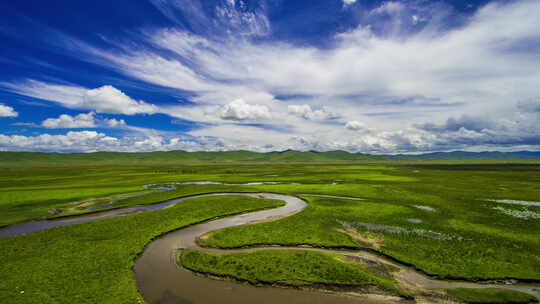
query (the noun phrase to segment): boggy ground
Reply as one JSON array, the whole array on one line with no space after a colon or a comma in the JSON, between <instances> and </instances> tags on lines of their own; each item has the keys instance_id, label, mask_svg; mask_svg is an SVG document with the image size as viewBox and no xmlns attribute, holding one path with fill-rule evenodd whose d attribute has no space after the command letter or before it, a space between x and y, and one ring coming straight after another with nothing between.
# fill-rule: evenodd
<instances>
[{"instance_id":1,"label":"boggy ground","mask_svg":"<svg viewBox=\"0 0 540 304\"><path fill-rule=\"evenodd\" d=\"M318 247L341 248L368 247L386 254L406 263L411 264L428 273L442 278L491 279L521 278L540 280L539 240L532 232L538 220L513 219L523 227L514 233L511 229L495 229L496 223L467 223L465 218L470 215L462 215L461 219L449 216L450 212L441 206L435 205L438 211L426 211L414 207L381 202L322 198L302 195L310 203L304 212L278 221L248 226L230 228L213 233L200 240L201 245L225 248L233 248L266 244L295 245L304 244ZM491 221L499 221L503 217L492 211ZM412 223L407 220L412 218L423 220L420 224ZM491 212L488 207L485 212Z\"/></svg>"},{"instance_id":2,"label":"boggy ground","mask_svg":"<svg viewBox=\"0 0 540 304\"><path fill-rule=\"evenodd\" d=\"M13 237L0 238L0 259L2 263L0 269L0 303L142 303L143 301L138 292L133 276L132 268L137 257L153 239L167 232L203 221L222 216L268 208L273 208L283 205L282 201L236 196L194 198L162 210L71 226L60 227Z\"/></svg>"},{"instance_id":3,"label":"boggy ground","mask_svg":"<svg viewBox=\"0 0 540 304\"><path fill-rule=\"evenodd\" d=\"M98 201L102 209L158 202L185 195L214 192L244 192L267 191L300 195L309 201L309 207L302 213L278 221L230 229L213 234L203 241L207 245L226 247L248 246L255 244L308 244L316 246L363 246L372 248L433 275L450 278L485 279L540 279L540 223L534 215L540 213L540 207L496 202L491 200L540 201L540 165L533 163L412 163L361 163L281 164L145 165L122 164L103 166L90 163L48 166L3 165L0 181L0 226L34 218L60 215L64 212L93 212L97 209L74 210L73 202L119 195L132 196L107 205L107 199ZM153 236L138 239L137 245L132 245L127 234L113 232L126 230L129 217L104 222L109 230L93 230L100 222L56 229L2 240L3 267L1 295L9 295L25 290L27 296L33 285L29 281L42 282L39 290L41 302L53 302L62 299L84 299L89 295L69 282L90 282L85 288L98 291L111 282L91 279L104 275L90 271L91 257L125 262L114 264L112 273L130 273L131 260ZM258 186L180 185L176 190L163 192L151 189L149 194L139 193L146 184L186 181L210 181L232 183L260 182L264 181L294 183ZM133 298L133 281L126 276L111 295L118 294ZM74 252L83 256L65 259L67 249L90 240L93 247L81 246ZM303 194L347 196L366 199L361 201L312 196ZM145 226L155 223L143 221L139 229L162 230ZM51 269L67 263L62 275ZM174 229L188 222L176 221L167 229ZM113 251L108 247L115 243L124 244ZM138 220L151 215L145 214L132 216ZM116 303L112 297L101 302ZM119 254L121 250L129 251L128 255ZM19 267L20 271L7 272ZM248 206L238 205L239 210Z\"/></svg>"}]
</instances>

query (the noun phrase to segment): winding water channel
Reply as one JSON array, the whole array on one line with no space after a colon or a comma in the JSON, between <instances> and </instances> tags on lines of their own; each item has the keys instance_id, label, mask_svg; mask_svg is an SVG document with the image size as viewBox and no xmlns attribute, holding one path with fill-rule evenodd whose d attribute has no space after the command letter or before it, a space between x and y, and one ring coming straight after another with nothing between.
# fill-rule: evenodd
<instances>
[{"instance_id":1,"label":"winding water channel","mask_svg":"<svg viewBox=\"0 0 540 304\"><path fill-rule=\"evenodd\" d=\"M171 232L149 244L137 260L134 269L136 283L144 299L151 304L226 303L244 304L251 303L314 303L318 304L329 303L387 303L400 302L401 300L379 295L361 295L352 293L329 293L270 287L258 287L226 281L212 279L194 274L176 264L177 256L182 249L191 249L222 254L230 254L263 250L305 250L336 253L377 263L389 264L400 268L394 278L401 284L414 289L426 291L450 288L501 288L524 292L535 296L540 299L540 286L536 284L519 283L515 284L487 284L433 279L409 267L375 253L361 250L355 251L342 251L300 247L262 247L245 249L225 250L198 247L196 239L206 233L221 229L291 216L307 207L307 203L298 197L283 194L265 193L216 193L185 197L158 204L124 208L53 220L33 221L10 226L0 229L0 237L13 236L35 231L129 215L135 213L162 209L195 197L237 195L282 200L287 204L278 208L241 214L198 224L187 228Z\"/></svg>"}]
</instances>

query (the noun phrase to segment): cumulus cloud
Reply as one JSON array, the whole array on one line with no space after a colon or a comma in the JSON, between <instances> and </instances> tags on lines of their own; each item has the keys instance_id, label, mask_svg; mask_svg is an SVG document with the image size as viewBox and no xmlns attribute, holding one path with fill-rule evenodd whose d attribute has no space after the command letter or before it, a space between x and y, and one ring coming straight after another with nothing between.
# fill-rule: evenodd
<instances>
[{"instance_id":1,"label":"cumulus cloud","mask_svg":"<svg viewBox=\"0 0 540 304\"><path fill-rule=\"evenodd\" d=\"M126 126L126 124L124 120L122 119L119 120L115 119L105 119L104 122L105 122L107 126L114 128L115 127L122 126Z\"/></svg>"},{"instance_id":2,"label":"cumulus cloud","mask_svg":"<svg viewBox=\"0 0 540 304\"><path fill-rule=\"evenodd\" d=\"M446 128L445 122L434 130L429 130L411 128L389 131L366 128L364 123L350 120L345 126L354 132L345 132L334 129L332 125L319 126L312 130L299 130L291 132L234 124L214 125L210 127L197 129L180 136L163 136L151 130L138 130L139 136L113 137L93 131L69 132L64 135L52 135L44 134L37 136L0 135L0 150L23 151L53 151L76 152L109 151L122 151L131 152L176 150L203 151L213 151L248 150L263 152L290 149L305 151L310 150L328 151L333 150L344 150L353 152L376 153L391 153L443 151L476 147L487 149L511 147L531 147L540 145L540 127L539 120L533 118L520 121L519 115L515 119L499 120L490 128L478 128L471 130L463 126Z\"/></svg>"},{"instance_id":3,"label":"cumulus cloud","mask_svg":"<svg viewBox=\"0 0 540 304\"><path fill-rule=\"evenodd\" d=\"M344 6L348 6L353 4L357 2L357 0L343 0L343 2Z\"/></svg>"},{"instance_id":4,"label":"cumulus cloud","mask_svg":"<svg viewBox=\"0 0 540 304\"><path fill-rule=\"evenodd\" d=\"M0 117L17 117L18 115L18 114L13 108L13 107L0 104Z\"/></svg>"},{"instance_id":5,"label":"cumulus cloud","mask_svg":"<svg viewBox=\"0 0 540 304\"><path fill-rule=\"evenodd\" d=\"M66 133L65 135L56 135L42 134L38 136L29 136L11 135L13 136L0 135L0 146L2 149L14 151L36 151L89 152L97 151L102 147L113 147L117 144L118 139L93 131L81 131L77 132L74 131Z\"/></svg>"},{"instance_id":6,"label":"cumulus cloud","mask_svg":"<svg viewBox=\"0 0 540 304\"><path fill-rule=\"evenodd\" d=\"M339 114L333 112L327 107L323 107L319 109L314 110L311 106L307 104L301 105L288 105L288 113L297 116L301 117L308 120L327 120L339 118Z\"/></svg>"},{"instance_id":7,"label":"cumulus cloud","mask_svg":"<svg viewBox=\"0 0 540 304\"><path fill-rule=\"evenodd\" d=\"M56 118L49 118L45 120L41 123L41 126L52 129L61 128L92 128L96 127L96 125L93 112L86 114L80 114L75 116L71 116L67 114L63 114Z\"/></svg>"},{"instance_id":8,"label":"cumulus cloud","mask_svg":"<svg viewBox=\"0 0 540 304\"><path fill-rule=\"evenodd\" d=\"M175 150L196 151L212 151L235 150L236 146L224 144L221 140L211 137L201 137L183 136L166 139L159 135L139 136L112 137L100 132L92 131L71 131L60 135L43 134L36 136L8 135L0 134L0 151L32 151L55 152L86 152L109 151L132 152L165 151Z\"/></svg>"},{"instance_id":9,"label":"cumulus cloud","mask_svg":"<svg viewBox=\"0 0 540 304\"><path fill-rule=\"evenodd\" d=\"M366 129L366 125L365 124L358 121L349 121L345 124L345 128L349 130L357 131Z\"/></svg>"},{"instance_id":10,"label":"cumulus cloud","mask_svg":"<svg viewBox=\"0 0 540 304\"><path fill-rule=\"evenodd\" d=\"M432 123L417 125L416 127L432 138L431 142L438 147L462 147L483 146L500 147L534 145L540 145L540 115L534 112L530 113L529 112L523 113L515 109L503 117L493 117L464 115L456 118L452 117L448 118L445 123L438 124Z\"/></svg>"},{"instance_id":11,"label":"cumulus cloud","mask_svg":"<svg viewBox=\"0 0 540 304\"><path fill-rule=\"evenodd\" d=\"M113 86L107 85L94 89L89 89L73 85L61 85L32 80L28 80L20 83L0 83L0 85L16 93L32 97L56 102L70 108L94 110L99 113L122 114L128 115L141 114L153 114L159 110L156 106L141 100L138 101L131 98Z\"/></svg>"},{"instance_id":12,"label":"cumulus cloud","mask_svg":"<svg viewBox=\"0 0 540 304\"><path fill-rule=\"evenodd\" d=\"M96 117L94 112L90 112L86 114L83 113L73 116L66 114L61 115L57 118L49 118L43 121L40 126L45 128L54 129L66 129L89 128L96 128L98 127L105 128L128 127L124 120L120 119L120 120L113 118L109 119Z\"/></svg>"},{"instance_id":13,"label":"cumulus cloud","mask_svg":"<svg viewBox=\"0 0 540 304\"><path fill-rule=\"evenodd\" d=\"M271 116L269 109L265 105L249 104L241 99L237 99L221 108L220 117L226 120L234 120L241 121L248 120L252 121L264 119L269 119Z\"/></svg>"},{"instance_id":14,"label":"cumulus cloud","mask_svg":"<svg viewBox=\"0 0 540 304\"><path fill-rule=\"evenodd\" d=\"M107 85L96 89L88 90L84 93L81 105L82 107L96 110L98 112L103 113L120 114L131 115L144 113L145 114L152 114L157 112L157 106L149 104L143 101L138 101L131 98L113 86Z\"/></svg>"}]
</instances>

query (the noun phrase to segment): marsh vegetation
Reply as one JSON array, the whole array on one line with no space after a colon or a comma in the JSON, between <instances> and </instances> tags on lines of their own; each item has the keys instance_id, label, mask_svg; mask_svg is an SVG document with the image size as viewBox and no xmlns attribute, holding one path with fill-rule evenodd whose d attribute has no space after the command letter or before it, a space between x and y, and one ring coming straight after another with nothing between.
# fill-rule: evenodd
<instances>
[{"instance_id":1,"label":"marsh vegetation","mask_svg":"<svg viewBox=\"0 0 540 304\"><path fill-rule=\"evenodd\" d=\"M73 162L61 165L43 163L39 165L1 164L4 173L0 176L0 226L38 218L49 218L130 206L151 204L202 193L233 192L275 192L300 196L310 204L304 211L281 220L225 229L210 234L198 241L205 246L232 248L260 245L305 245L330 248L369 248L437 277L473 280L507 279L540 280L540 220L533 215L540 212L537 205L540 188L540 165L533 163L512 164L484 163L403 163L381 162L334 163L200 164L101 164ZM2 266L0 270L0 302L5 303L55 303L68 299L82 303L108 303L141 301L131 275L134 259L151 239L166 232L212 217L280 205L273 201L218 197L192 200L164 210L0 239ZM360 267L350 270L350 265L329 255L310 253L251 253L243 255L217 256L187 251L182 257L193 269L251 281L326 282L371 283L389 289L394 287L391 279L378 276ZM309 264L308 260L318 261L330 269L343 269L344 276L337 276L322 269L296 269L287 262L297 259ZM294 269L296 276L288 277Z\"/></svg>"}]
</instances>

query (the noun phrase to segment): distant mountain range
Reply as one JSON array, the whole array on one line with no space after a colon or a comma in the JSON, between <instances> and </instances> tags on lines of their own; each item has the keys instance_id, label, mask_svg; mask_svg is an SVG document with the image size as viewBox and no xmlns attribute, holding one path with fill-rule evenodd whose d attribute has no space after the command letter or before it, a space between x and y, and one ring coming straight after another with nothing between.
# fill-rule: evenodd
<instances>
[{"instance_id":1,"label":"distant mountain range","mask_svg":"<svg viewBox=\"0 0 540 304\"><path fill-rule=\"evenodd\" d=\"M438 152L415 155L386 155L385 158L393 160L540 160L540 152L523 151L513 152L473 152L455 151L453 152Z\"/></svg>"},{"instance_id":2,"label":"distant mountain range","mask_svg":"<svg viewBox=\"0 0 540 304\"><path fill-rule=\"evenodd\" d=\"M521 151L517 152L465 152L461 151L449 152L440 152L412 155L407 154L391 155L380 155L357 153L352 153L344 151L331 151L327 152L307 151L306 152L290 150L275 152L260 153L247 151L210 152L188 152L180 150L176 151L135 153L113 152L79 153L52 153L30 152L0 152L0 163L24 163L28 162L45 163L68 163L75 162L92 163L96 162L111 163L125 162L136 163L160 163L164 162L185 163L201 163L256 162L324 162L347 161L375 161L380 160L407 161L452 160L540 160L540 152Z\"/></svg>"}]
</instances>

